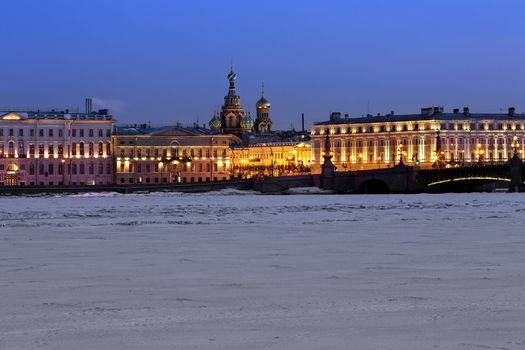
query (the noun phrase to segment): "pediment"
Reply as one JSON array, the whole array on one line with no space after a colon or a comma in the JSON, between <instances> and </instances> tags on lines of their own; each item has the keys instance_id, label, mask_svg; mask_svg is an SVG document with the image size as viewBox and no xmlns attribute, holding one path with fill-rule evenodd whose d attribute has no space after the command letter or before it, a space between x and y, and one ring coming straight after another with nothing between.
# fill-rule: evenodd
<instances>
[{"instance_id":1,"label":"pediment","mask_svg":"<svg viewBox=\"0 0 525 350\"><path fill-rule=\"evenodd\" d=\"M190 131L186 129L179 127L169 127L164 129L157 132L151 134L151 135L156 136L194 136L199 134Z\"/></svg>"},{"instance_id":2,"label":"pediment","mask_svg":"<svg viewBox=\"0 0 525 350\"><path fill-rule=\"evenodd\" d=\"M0 115L0 119L5 120L19 120L23 119L23 116L14 112L9 112L5 114L4 113L1 117Z\"/></svg>"}]
</instances>

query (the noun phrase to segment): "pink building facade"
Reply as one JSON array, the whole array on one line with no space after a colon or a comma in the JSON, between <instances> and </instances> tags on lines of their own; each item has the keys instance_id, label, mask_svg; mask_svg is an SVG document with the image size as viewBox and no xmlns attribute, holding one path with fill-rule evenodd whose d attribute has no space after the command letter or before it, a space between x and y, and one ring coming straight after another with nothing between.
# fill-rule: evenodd
<instances>
[{"instance_id":1,"label":"pink building facade","mask_svg":"<svg viewBox=\"0 0 525 350\"><path fill-rule=\"evenodd\" d=\"M113 184L113 168L111 138L114 127L114 120L107 110L100 110L96 112L79 113L59 112L0 112L0 186L56 186Z\"/></svg>"}]
</instances>

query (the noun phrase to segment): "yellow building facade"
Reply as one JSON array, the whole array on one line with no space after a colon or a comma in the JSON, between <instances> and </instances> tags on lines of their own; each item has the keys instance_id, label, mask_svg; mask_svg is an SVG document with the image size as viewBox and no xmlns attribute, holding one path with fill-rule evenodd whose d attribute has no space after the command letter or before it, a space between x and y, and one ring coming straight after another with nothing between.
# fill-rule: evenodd
<instances>
[{"instance_id":1,"label":"yellow building facade","mask_svg":"<svg viewBox=\"0 0 525 350\"><path fill-rule=\"evenodd\" d=\"M231 148L231 153L232 175L235 177L247 178L265 176L277 176L299 174L309 173L311 156L310 149L310 144L307 142L270 142L268 143L259 143L246 146L235 146Z\"/></svg>"},{"instance_id":2,"label":"yellow building facade","mask_svg":"<svg viewBox=\"0 0 525 350\"><path fill-rule=\"evenodd\" d=\"M516 113L514 108L509 108L508 113L491 113L473 114L465 107L462 114L458 109L454 109L453 113L445 113L441 107L423 108L420 114L410 115L396 115L374 116L359 118L333 118L326 122L314 124L311 129L311 141L312 147L311 160L313 172L319 172L323 160L324 142L327 131L329 133L333 155L332 161L340 171L374 169L394 166L402 157L404 164L428 167L434 166L438 156L448 167L477 162L505 162L513 155L513 144L518 145L520 157L525 151L525 115Z\"/></svg>"},{"instance_id":3,"label":"yellow building facade","mask_svg":"<svg viewBox=\"0 0 525 350\"><path fill-rule=\"evenodd\" d=\"M115 159L115 184L144 184L191 183L213 181L224 181L230 179L231 162L230 157L230 144L241 141L234 135L204 134L199 134L183 128L174 127L154 133L143 135L114 135L113 140Z\"/></svg>"}]
</instances>

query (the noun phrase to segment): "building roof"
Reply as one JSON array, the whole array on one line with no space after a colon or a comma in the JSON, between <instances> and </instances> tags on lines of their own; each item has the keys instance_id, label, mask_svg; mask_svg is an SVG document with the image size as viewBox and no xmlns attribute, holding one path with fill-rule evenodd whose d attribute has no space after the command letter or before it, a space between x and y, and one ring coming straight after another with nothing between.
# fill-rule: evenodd
<instances>
[{"instance_id":1,"label":"building roof","mask_svg":"<svg viewBox=\"0 0 525 350\"><path fill-rule=\"evenodd\" d=\"M0 111L0 119L11 120L98 120L102 121L107 120L114 120L112 116L107 109L89 113L68 112L70 110L60 111L53 110L49 111Z\"/></svg>"},{"instance_id":2,"label":"building roof","mask_svg":"<svg viewBox=\"0 0 525 350\"><path fill-rule=\"evenodd\" d=\"M140 124L142 125L118 126L116 130L115 135L123 135L121 136L130 135L128 136L137 135L164 136L191 136L214 135L219 134L212 130L197 126L193 127L172 126L168 126L156 128L152 128L146 124Z\"/></svg>"},{"instance_id":3,"label":"building roof","mask_svg":"<svg viewBox=\"0 0 525 350\"><path fill-rule=\"evenodd\" d=\"M423 109L422 113L417 114L395 115L380 115L354 118L348 117L341 118L343 117L332 118L327 121L313 123L316 125L326 125L349 124L383 123L388 122L405 122L431 120L441 120L446 121L453 120L506 120L504 121L516 120L525 121L525 114L509 113L472 113L468 112L461 113L459 112L455 113L433 112Z\"/></svg>"}]
</instances>

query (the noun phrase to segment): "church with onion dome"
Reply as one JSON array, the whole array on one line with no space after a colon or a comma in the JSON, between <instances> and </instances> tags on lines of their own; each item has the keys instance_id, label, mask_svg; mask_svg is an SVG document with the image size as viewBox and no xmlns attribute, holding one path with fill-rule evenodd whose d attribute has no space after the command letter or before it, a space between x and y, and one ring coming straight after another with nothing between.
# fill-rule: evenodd
<instances>
[{"instance_id":1,"label":"church with onion dome","mask_svg":"<svg viewBox=\"0 0 525 350\"><path fill-rule=\"evenodd\" d=\"M256 102L256 119L254 123L250 112L246 112L242 106L239 94L237 94L235 84L237 77L232 68L227 77L229 84L228 94L224 98L224 102L220 112L215 112L209 123L210 130L219 131L226 134L234 134L239 136L249 134L254 132L259 133L267 133L272 131L272 122L270 116L271 103L264 97L264 85L261 98Z\"/></svg>"},{"instance_id":2,"label":"church with onion dome","mask_svg":"<svg viewBox=\"0 0 525 350\"><path fill-rule=\"evenodd\" d=\"M269 101L264 97L264 84L262 84L261 98L257 101L256 106L256 114L257 112L256 119L254 125L255 131L259 133L266 133L272 131L272 121L270 117L270 113L271 105Z\"/></svg>"}]
</instances>

